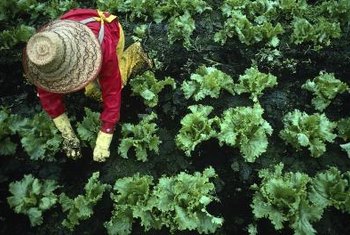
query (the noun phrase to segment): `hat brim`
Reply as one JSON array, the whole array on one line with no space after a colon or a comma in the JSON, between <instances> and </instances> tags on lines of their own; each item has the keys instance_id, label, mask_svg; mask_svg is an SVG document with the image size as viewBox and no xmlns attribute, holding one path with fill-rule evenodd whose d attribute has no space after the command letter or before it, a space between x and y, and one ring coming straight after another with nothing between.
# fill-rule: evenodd
<instances>
[{"instance_id":1,"label":"hat brim","mask_svg":"<svg viewBox=\"0 0 350 235\"><path fill-rule=\"evenodd\" d=\"M23 59L23 64L26 76L27 79L35 85L50 92L57 93L70 93L81 89L97 77L100 71L102 63L102 56L101 47L94 33L85 25L76 21L66 20L56 20L41 29L40 32L47 31L56 33L64 41L64 50L62 62L59 67L55 68L51 71L47 72L47 68L45 71L41 70L39 66L31 62L26 54L26 49L24 50Z\"/></svg>"}]
</instances>

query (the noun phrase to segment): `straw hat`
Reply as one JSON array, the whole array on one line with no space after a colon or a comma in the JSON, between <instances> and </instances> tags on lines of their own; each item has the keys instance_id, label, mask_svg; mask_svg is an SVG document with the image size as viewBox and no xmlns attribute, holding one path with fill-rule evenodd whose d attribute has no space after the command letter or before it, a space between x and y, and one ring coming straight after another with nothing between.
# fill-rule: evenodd
<instances>
[{"instance_id":1,"label":"straw hat","mask_svg":"<svg viewBox=\"0 0 350 235\"><path fill-rule=\"evenodd\" d=\"M27 79L37 86L45 90L56 93L67 93L78 90L84 87L91 81L96 78L101 68L102 58L101 47L95 35L88 27L78 22L67 20L58 20L50 23L29 39L24 55L23 63Z\"/></svg>"}]
</instances>

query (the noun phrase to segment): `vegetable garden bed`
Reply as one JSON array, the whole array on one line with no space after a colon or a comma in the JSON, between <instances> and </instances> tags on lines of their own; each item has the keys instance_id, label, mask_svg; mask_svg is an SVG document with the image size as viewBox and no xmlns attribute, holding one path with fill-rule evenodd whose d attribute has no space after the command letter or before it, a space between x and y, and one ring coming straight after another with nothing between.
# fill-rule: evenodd
<instances>
[{"instance_id":1,"label":"vegetable garden bed","mask_svg":"<svg viewBox=\"0 0 350 235\"><path fill-rule=\"evenodd\" d=\"M330 1L272 0L176 1L172 0L128 1L111 0L81 1L70 0L60 1L10 1L0 3L0 65L0 234L170 234L348 234L350 214L350 128L350 3L346 0ZM154 69L133 76L122 93L121 121L117 126L111 148L111 157L104 163L93 162L92 151L99 126L100 104L78 92L66 97L67 112L83 145L83 159L68 160L61 149L61 137L47 116L42 112L34 87L25 81L21 64L21 52L25 42L36 28L73 7L85 7L107 9L118 16L124 28L128 45L139 40L155 63Z\"/></svg>"}]
</instances>

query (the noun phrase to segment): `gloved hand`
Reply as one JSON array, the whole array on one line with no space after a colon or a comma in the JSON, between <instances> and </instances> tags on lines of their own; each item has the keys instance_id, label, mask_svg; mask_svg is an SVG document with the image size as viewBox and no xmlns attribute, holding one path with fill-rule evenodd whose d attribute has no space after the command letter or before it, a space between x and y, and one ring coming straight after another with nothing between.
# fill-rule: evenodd
<instances>
[{"instance_id":1,"label":"gloved hand","mask_svg":"<svg viewBox=\"0 0 350 235\"><path fill-rule=\"evenodd\" d=\"M93 154L93 158L95 161L102 162L106 160L110 155L109 147L113 137L113 134L106 133L101 131L99 131L97 138L96 143Z\"/></svg>"},{"instance_id":2,"label":"gloved hand","mask_svg":"<svg viewBox=\"0 0 350 235\"><path fill-rule=\"evenodd\" d=\"M58 130L60 131L63 138L63 149L68 157L74 159L81 158L80 142L78 138L77 138L75 134L68 118L66 114L64 113L59 116L53 119L53 121Z\"/></svg>"}]
</instances>

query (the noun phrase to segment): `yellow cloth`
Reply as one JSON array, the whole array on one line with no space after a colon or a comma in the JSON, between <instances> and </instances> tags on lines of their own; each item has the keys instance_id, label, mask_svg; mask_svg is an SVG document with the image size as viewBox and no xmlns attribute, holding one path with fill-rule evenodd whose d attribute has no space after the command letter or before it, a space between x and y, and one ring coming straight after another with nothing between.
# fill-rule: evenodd
<instances>
[{"instance_id":1,"label":"yellow cloth","mask_svg":"<svg viewBox=\"0 0 350 235\"><path fill-rule=\"evenodd\" d=\"M108 22L109 23L113 21L113 20L117 18L115 15L111 15L107 17L104 15L103 11L97 10L97 12L99 16L100 17L94 17L95 20L102 23L103 24L104 22Z\"/></svg>"}]
</instances>

